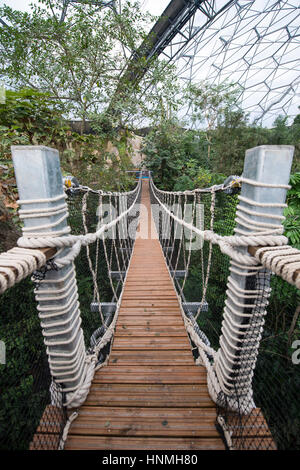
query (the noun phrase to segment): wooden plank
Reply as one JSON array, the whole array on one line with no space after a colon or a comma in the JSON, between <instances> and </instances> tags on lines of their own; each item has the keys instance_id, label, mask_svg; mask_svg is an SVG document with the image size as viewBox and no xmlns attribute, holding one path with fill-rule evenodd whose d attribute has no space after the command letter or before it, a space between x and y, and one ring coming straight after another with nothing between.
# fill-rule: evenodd
<instances>
[{"instance_id":1,"label":"wooden plank","mask_svg":"<svg viewBox=\"0 0 300 470\"><path fill-rule=\"evenodd\" d=\"M124 322L120 321L116 328L115 337L134 336L145 336L149 337L154 336L161 336L170 337L177 336L177 337L181 336L186 338L186 332L183 326L175 326L167 325L169 326L162 325L150 326L150 324L141 326L134 325L128 325Z\"/></svg>"},{"instance_id":2,"label":"wooden plank","mask_svg":"<svg viewBox=\"0 0 300 470\"><path fill-rule=\"evenodd\" d=\"M102 371L105 370L105 374L114 373L118 374L119 373L125 374L128 373L152 373L164 375L170 373L179 375L200 376L206 375L206 371L204 367L200 367L193 365L168 365L164 366L150 365L132 365L128 366L114 365L115 366L108 365L98 371L96 371L95 376L103 376Z\"/></svg>"},{"instance_id":3,"label":"wooden plank","mask_svg":"<svg viewBox=\"0 0 300 470\"><path fill-rule=\"evenodd\" d=\"M241 446L246 450L253 450L257 447L261 449L265 449L276 450L276 445L272 437L270 430L261 410L258 408L254 408L249 415L244 415L240 416L235 413L230 413L227 418L227 422L230 428L232 436L233 445L238 448Z\"/></svg>"},{"instance_id":4,"label":"wooden plank","mask_svg":"<svg viewBox=\"0 0 300 470\"><path fill-rule=\"evenodd\" d=\"M180 350L185 349L190 350L190 344L188 338L180 337L171 337L173 338L165 337L134 337L130 338L122 337L116 337L113 343L113 347L116 349L128 349L132 350L149 349L160 349L171 350L178 349Z\"/></svg>"},{"instance_id":5,"label":"wooden plank","mask_svg":"<svg viewBox=\"0 0 300 470\"><path fill-rule=\"evenodd\" d=\"M216 412L213 408L149 408L122 408L90 407L82 406L80 410L78 418L73 422L72 429L72 435L83 435L87 433L91 435L130 436L174 436L183 437L187 436L208 437L219 437L218 432L215 426Z\"/></svg>"},{"instance_id":6,"label":"wooden plank","mask_svg":"<svg viewBox=\"0 0 300 470\"><path fill-rule=\"evenodd\" d=\"M111 372L94 377L94 383L97 384L106 383L143 384L206 384L206 376L199 376L181 375L168 373L168 374L164 376L160 374L142 372L141 374L136 373L124 374L120 373L116 374L116 373Z\"/></svg>"},{"instance_id":7,"label":"wooden plank","mask_svg":"<svg viewBox=\"0 0 300 470\"><path fill-rule=\"evenodd\" d=\"M135 282L152 283L152 284L156 281L157 281L159 275L159 277L160 281L165 282L170 282L170 277L166 274L159 274L153 275L155 274L148 273L144 275L140 274L136 274L132 275L129 273L127 276L128 282Z\"/></svg>"},{"instance_id":8,"label":"wooden plank","mask_svg":"<svg viewBox=\"0 0 300 470\"><path fill-rule=\"evenodd\" d=\"M221 438L166 438L144 437L140 438L136 437L114 437L76 436L70 435L66 444L65 449L80 450L134 450L224 450L224 445Z\"/></svg>"},{"instance_id":9,"label":"wooden plank","mask_svg":"<svg viewBox=\"0 0 300 470\"><path fill-rule=\"evenodd\" d=\"M264 435L271 435L269 428L265 419L260 409L258 408L254 408L249 415L239 415L233 412L228 414L227 418L227 422L233 432L233 436L237 435L241 436L241 431L245 435L251 436Z\"/></svg>"},{"instance_id":10,"label":"wooden plank","mask_svg":"<svg viewBox=\"0 0 300 470\"><path fill-rule=\"evenodd\" d=\"M89 422L91 418L95 417L99 420L111 418L123 419L128 418L139 418L165 420L164 419L184 420L188 421L192 419L196 419L198 420L204 418L210 421L216 420L216 410L212 408L191 408L184 406L174 408L170 407L165 410L160 407L111 407L113 406L105 407L92 407L83 405L80 409L79 417L76 421L85 421ZM74 430L72 427L72 434Z\"/></svg>"},{"instance_id":11,"label":"wooden plank","mask_svg":"<svg viewBox=\"0 0 300 470\"><path fill-rule=\"evenodd\" d=\"M39 433L51 434L60 433L63 427L66 420L62 408L57 407L53 405L47 405L45 409L36 432Z\"/></svg>"},{"instance_id":12,"label":"wooden plank","mask_svg":"<svg viewBox=\"0 0 300 470\"><path fill-rule=\"evenodd\" d=\"M183 370L178 370L178 366L168 370L169 366L152 367L146 366L141 367L139 366L130 367L112 366L111 365L105 368L105 373L96 373L94 377L94 383L141 383L148 384L152 383L163 384L201 384L206 383L206 374L196 368L194 372L183 372ZM188 366L185 366L181 369L188 368Z\"/></svg>"},{"instance_id":13,"label":"wooden plank","mask_svg":"<svg viewBox=\"0 0 300 470\"><path fill-rule=\"evenodd\" d=\"M159 407L163 408L172 407L182 407L182 398L184 397L185 406L190 407L213 407L215 410L215 405L212 401L208 393L206 384L195 385L179 384L152 384L148 385L142 384L108 384L93 384L91 390L85 403L85 406L97 406L101 407L106 406L122 406L129 407L134 406L139 407Z\"/></svg>"},{"instance_id":14,"label":"wooden plank","mask_svg":"<svg viewBox=\"0 0 300 470\"><path fill-rule=\"evenodd\" d=\"M161 316L162 318L165 316L177 316L177 318L182 318L181 313L179 309L179 307L169 308L149 307L145 307L139 306L135 308L134 307L120 308L119 317L123 315L131 315L135 316L140 315L138 316L155 315L157 317Z\"/></svg>"},{"instance_id":15,"label":"wooden plank","mask_svg":"<svg viewBox=\"0 0 300 470\"><path fill-rule=\"evenodd\" d=\"M136 299L138 295L138 299L147 300L159 301L162 300L175 300L177 303L178 301L174 290L171 292L164 291L162 296L161 292L152 290L146 291L139 291L137 295L137 291L131 291L125 290L124 294L123 295L122 300Z\"/></svg>"},{"instance_id":16,"label":"wooden plank","mask_svg":"<svg viewBox=\"0 0 300 470\"><path fill-rule=\"evenodd\" d=\"M63 409L53 405L47 405L44 411L38 427L32 441L29 446L29 450L57 450L59 443L60 437L66 422L67 418L62 410Z\"/></svg>"},{"instance_id":17,"label":"wooden plank","mask_svg":"<svg viewBox=\"0 0 300 470\"><path fill-rule=\"evenodd\" d=\"M123 351L113 349L109 359L109 365L157 365L186 365L184 364L194 365L194 361L190 351L184 350L179 352L175 350L167 351L162 350L160 351L137 351L131 350Z\"/></svg>"},{"instance_id":18,"label":"wooden plank","mask_svg":"<svg viewBox=\"0 0 300 470\"><path fill-rule=\"evenodd\" d=\"M120 315L119 313L119 320L117 324L125 322L126 325L139 326L143 326L148 325L153 326L158 325L165 326L169 325L170 326L183 326L183 320L181 316L175 315L164 315L166 316L158 315L138 315L130 314L128 315L124 314Z\"/></svg>"},{"instance_id":19,"label":"wooden plank","mask_svg":"<svg viewBox=\"0 0 300 470\"><path fill-rule=\"evenodd\" d=\"M138 312L143 314L152 313L157 313L161 312L163 314L167 313L170 314L177 315L181 316L179 305L164 306L154 305L149 305L149 303L144 303L144 306L143 304L134 306L126 306L122 305L120 308L120 313L131 313L135 314Z\"/></svg>"},{"instance_id":20,"label":"wooden plank","mask_svg":"<svg viewBox=\"0 0 300 470\"><path fill-rule=\"evenodd\" d=\"M126 284L126 288L124 290L124 294L127 293L133 293L131 292L137 293L138 290L138 295L142 295L150 293L155 293L155 295L159 295L163 296L166 291L176 295L174 292L174 288L168 283L160 284L159 286L151 284L146 285L142 282L138 284L136 283L128 282L128 284Z\"/></svg>"},{"instance_id":21,"label":"wooden plank","mask_svg":"<svg viewBox=\"0 0 300 470\"><path fill-rule=\"evenodd\" d=\"M242 440L240 444L241 444L241 447L238 447L238 450L269 450L277 450L276 446L272 438L263 437L265 438L263 438L259 437L257 438L247 438ZM235 441L233 438L233 444L235 447Z\"/></svg>"}]
</instances>

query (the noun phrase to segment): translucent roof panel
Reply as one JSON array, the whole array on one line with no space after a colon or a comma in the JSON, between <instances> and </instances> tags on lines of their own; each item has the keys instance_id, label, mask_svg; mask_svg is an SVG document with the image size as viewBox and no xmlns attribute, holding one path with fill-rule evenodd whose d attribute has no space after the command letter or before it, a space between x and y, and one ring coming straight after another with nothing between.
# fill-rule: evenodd
<instances>
[{"instance_id":1,"label":"translucent roof panel","mask_svg":"<svg viewBox=\"0 0 300 470\"><path fill-rule=\"evenodd\" d=\"M250 113L250 119L270 127L279 114L294 117L299 113L300 73L300 15L299 0L206 0L198 2L198 7L191 17L163 50L160 56L176 64L179 79L196 83L207 80L213 84L219 84L225 81L239 84L241 88L240 101L244 110ZM148 7L153 0L146 1L143 6ZM188 110L181 110L183 115Z\"/></svg>"}]
</instances>

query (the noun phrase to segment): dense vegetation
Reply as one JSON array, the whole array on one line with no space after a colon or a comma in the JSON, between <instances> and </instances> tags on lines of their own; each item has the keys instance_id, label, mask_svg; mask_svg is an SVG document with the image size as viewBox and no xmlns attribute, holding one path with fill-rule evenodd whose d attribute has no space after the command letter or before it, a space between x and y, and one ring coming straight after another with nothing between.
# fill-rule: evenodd
<instances>
[{"instance_id":1,"label":"dense vegetation","mask_svg":"<svg viewBox=\"0 0 300 470\"><path fill-rule=\"evenodd\" d=\"M291 188L288 192L287 199L288 206L284 213L286 217L284 222L285 234L289 239L290 245L300 249L300 182L299 147L300 137L299 130L300 114L289 127L286 118L278 117L272 129L265 129L247 124L241 113L227 111L220 119L220 124L210 130L209 141L205 131L193 131L182 128L174 120L162 121L146 136L144 148L146 166L153 171L155 182L161 189L174 190L183 190L209 186L222 182L230 174L240 175L243 167L243 159L246 149L264 144L273 145L287 144L295 146L293 170L290 180ZM279 449L299 449L300 411L297 398L297 391L300 385L299 366L292 363L293 341L299 339L300 327L300 291L277 276L271 276L272 293L269 302L263 335L254 378L254 396L256 404L262 409ZM199 317L199 325L215 348L219 348L219 339L225 298L226 282L229 272L228 258L222 254L218 248L214 246L207 294L208 312L203 312ZM236 196L217 195L214 229L218 234L229 235L233 234L235 211L238 202ZM189 274L184 290L185 298L190 301L199 301L202 295L203 283L203 274L198 253L192 253ZM201 199L205 207L205 227L209 228L210 214L210 196ZM204 261L208 256L208 246L204 243L203 254ZM234 118L238 118L235 125L232 125Z\"/></svg>"}]
</instances>

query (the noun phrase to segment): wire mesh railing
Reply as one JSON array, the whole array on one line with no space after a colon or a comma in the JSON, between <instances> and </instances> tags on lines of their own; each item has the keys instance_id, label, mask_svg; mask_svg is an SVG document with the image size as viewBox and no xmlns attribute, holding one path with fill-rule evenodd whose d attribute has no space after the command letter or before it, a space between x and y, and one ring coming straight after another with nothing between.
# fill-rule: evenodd
<instances>
[{"instance_id":1,"label":"wire mesh railing","mask_svg":"<svg viewBox=\"0 0 300 470\"><path fill-rule=\"evenodd\" d=\"M296 286L289 284L277 275L262 267L258 270L249 272L245 288L249 291L244 311L245 315L252 318L251 327L244 331L240 329L240 338L247 346L238 356L235 367L238 372L241 366L248 372L251 385L251 395L242 393L246 390L245 375L238 376L233 373L235 390L233 407L232 395L216 389L217 415L216 425L224 437L227 447L234 449L299 449L300 413L297 397L300 379L299 366L293 360L293 343L300 334L295 315L300 302L300 293ZM188 230L188 223L201 231L212 231L223 236L234 235L236 210L239 199L240 190L236 187L231 191L224 187L210 188L201 191L165 192L157 189L152 179L151 184L151 201L153 205L157 230L168 267L181 302L183 312L187 319L191 319L197 336L208 352L211 348L217 354L213 358L207 351L205 360L213 370L220 346L227 347L228 327L223 321L228 301L228 278L232 269L239 270L237 266L232 265L230 257L222 252L219 246L203 239L196 241L197 231ZM195 359L199 362L204 363L199 354L199 345L190 337ZM251 364L253 353L257 355L254 371ZM180 219L187 222L186 227L180 227ZM261 336L260 343L257 351L257 336ZM232 328L236 329L242 325L232 324ZM266 315L257 314L265 310L267 305ZM170 211L167 215L163 206L167 207Z\"/></svg>"},{"instance_id":2,"label":"wire mesh railing","mask_svg":"<svg viewBox=\"0 0 300 470\"><path fill-rule=\"evenodd\" d=\"M28 450L44 414L44 426L47 436L47 449L56 449L67 418L66 411L62 408L51 407L51 396L50 391L51 377L39 319L36 310L36 303L34 299L34 287L28 278L4 293L0 298L1 321L0 330L0 337L5 345L6 359L0 366L0 450ZM55 425L55 433L52 431Z\"/></svg>"},{"instance_id":3,"label":"wire mesh railing","mask_svg":"<svg viewBox=\"0 0 300 470\"><path fill-rule=\"evenodd\" d=\"M56 388L48 361L48 350L44 343L45 338L41 326L41 320L37 314L37 298L44 287L45 277L51 268L56 269L54 257L47 270L35 271L33 277L34 283L27 278L16 284L1 295L0 300L1 319L0 330L0 338L5 350L5 355L0 363L0 450L55 450L63 447L63 433L70 414L64 403L67 396ZM80 304L81 324L87 354L97 344L113 320L116 310L116 305L120 297L134 242L134 237L139 215L140 181L134 190L124 193L107 193L83 187L75 191L67 189L68 224L73 235L95 232L97 228L113 219L136 203L124 221L120 221L109 234L107 230L104 235L93 243L82 248L75 259L78 299ZM111 341L98 354L98 364L103 363L109 353Z\"/></svg>"},{"instance_id":4,"label":"wire mesh railing","mask_svg":"<svg viewBox=\"0 0 300 470\"><path fill-rule=\"evenodd\" d=\"M299 408L296 397L299 384L298 356L293 349L298 332L299 290L268 270L245 252L249 243L249 237L236 236L236 212L240 194L235 182L201 190L173 193L158 190L150 178L152 209L163 251L179 297L196 361L206 366L209 393L217 404L217 425L230 449L299 449ZM35 292L26 279L5 293L0 300L3 311L0 338L6 349L6 363L1 365L0 447L4 449L44 449L63 448L66 428L70 420L70 411L84 400L95 367L103 365L109 353L123 285L130 260L138 221L141 181L134 190L126 194L97 191L84 187L71 188L66 196L72 235L67 235L68 227L61 227L62 195L22 199L28 223L28 206L33 202L49 206L32 210L31 219L57 217L47 225L35 220L34 231L41 230L35 237L27 235L34 229L29 225L21 243L40 243L60 248L45 270L35 273ZM270 226L263 217L282 219L282 192L287 186L279 183L280 201L267 203L243 197L245 204L263 207L262 213L255 213L254 247L262 238L255 232ZM246 185L271 190L277 185L243 179ZM51 150L36 148L45 161L57 158ZM253 209L247 206L238 219L247 225ZM274 243L286 243L275 223L276 234L267 239ZM34 164L36 156L27 156L26 165ZM3 262L2 277L7 274L8 265ZM276 214L265 213L269 206L277 210ZM36 314L34 297L38 300L39 318ZM76 265L76 284L73 268L73 261ZM66 312L71 312L70 319L63 317ZM74 342L73 331L80 332ZM78 243L82 250L74 249ZM44 316L48 308L49 318ZM44 171L50 171L46 164ZM62 229L66 237L60 235Z\"/></svg>"}]
</instances>

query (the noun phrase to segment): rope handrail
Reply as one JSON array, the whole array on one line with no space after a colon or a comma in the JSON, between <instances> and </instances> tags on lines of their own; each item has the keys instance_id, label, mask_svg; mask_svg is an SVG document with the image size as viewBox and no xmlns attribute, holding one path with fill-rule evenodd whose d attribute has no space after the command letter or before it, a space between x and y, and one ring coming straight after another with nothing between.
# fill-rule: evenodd
<instances>
[{"instance_id":1,"label":"rope handrail","mask_svg":"<svg viewBox=\"0 0 300 470\"><path fill-rule=\"evenodd\" d=\"M253 234L239 236L235 235L231 236L222 236L217 234L211 230L202 230L187 222L177 216L163 204L159 197L155 194L159 191L154 184L152 178L150 178L150 185L154 196L156 200L168 216L169 216L178 223L201 237L205 240L219 245L222 252L238 262L246 262L246 263L254 266L260 264L257 260L247 255L244 255L237 251L234 247L245 246L243 247L252 246L256 246L269 245L273 246L280 245L286 245L288 241L287 237L281 235L283 228L279 229L281 233L277 234L277 225L273 233L276 231L274 235L267 233L258 234L251 235ZM178 192L172 193L178 195Z\"/></svg>"},{"instance_id":2,"label":"rope handrail","mask_svg":"<svg viewBox=\"0 0 300 470\"><path fill-rule=\"evenodd\" d=\"M155 185L152 178L150 176L150 184L154 197L166 214L182 226L200 236L206 241L219 245L221 251L235 261L239 263L245 263L249 266L255 266L262 265L267 267L288 282L300 289L300 276L295 274L300 267L300 251L292 247L286 247L288 243L288 238L282 234L284 230L283 225L260 223L247 218L240 212L244 212L244 208L239 206L236 213L239 224L250 228L252 223L252 229L258 230L261 225L263 230L249 234L241 229L236 229L236 233L241 233L241 235L223 236L217 234L211 230L202 230L187 222L175 215L160 199L156 193L163 193ZM258 252L256 256L242 254L234 248L239 247L259 247L265 246L265 253L261 256L262 251ZM280 185L260 183L241 177L240 181L249 184L270 188L279 187L285 189L289 189L290 185ZM263 207L273 206L283 208L287 206L286 204L280 204L264 203ZM257 216L267 216L269 215L254 211L249 211L246 209L245 211ZM174 195L188 194L183 192L167 192ZM247 203L254 206L257 202L247 199ZM285 217L273 215L272 218L283 220ZM282 250L275 252L274 249L286 248L285 253ZM214 187L210 187L211 192L214 192ZM245 198L239 197L243 202ZM268 228L267 232L264 228Z\"/></svg>"},{"instance_id":3,"label":"rope handrail","mask_svg":"<svg viewBox=\"0 0 300 470\"><path fill-rule=\"evenodd\" d=\"M73 261L78 254L82 246L86 246L94 242L101 237L104 232L117 225L117 223L123 219L134 207L138 199L141 186L141 177L134 191L135 193L135 199L129 208L125 210L113 220L101 226L96 232L88 233L81 235L66 235L57 237L46 234L33 232L29 232L26 237L20 237L17 242L18 246L24 248L37 248L46 247L65 248L70 247L71 249L69 253L63 258L54 260L59 268ZM39 229L39 227L35 227L35 231ZM43 227L47 229L47 226Z\"/></svg>"},{"instance_id":4,"label":"rope handrail","mask_svg":"<svg viewBox=\"0 0 300 470\"><path fill-rule=\"evenodd\" d=\"M29 249L15 247L0 254L0 294L2 294L17 283L21 281L46 265L46 263L54 257L56 253L56 249L51 248Z\"/></svg>"},{"instance_id":5,"label":"rope handrail","mask_svg":"<svg viewBox=\"0 0 300 470\"><path fill-rule=\"evenodd\" d=\"M85 192L89 192L95 194L100 194L103 196L129 196L135 193L137 188L138 182L136 186L133 190L121 192L111 191L106 191L93 189L88 186L82 185L80 185L77 187L72 188L72 192L76 192L80 191Z\"/></svg>"},{"instance_id":6,"label":"rope handrail","mask_svg":"<svg viewBox=\"0 0 300 470\"><path fill-rule=\"evenodd\" d=\"M225 191L233 188L234 187L239 186L243 179L242 177L238 176L232 178L234 179L227 184L225 184L227 179L226 179L224 183L216 185L213 185L209 187L205 188L197 188L192 190L178 191L168 191L162 190L158 188L154 185L156 190L158 193L166 195L171 195L175 194L177 196L194 195L198 193L210 193L214 192ZM153 179L150 174L150 179L152 182L154 184Z\"/></svg>"},{"instance_id":7,"label":"rope handrail","mask_svg":"<svg viewBox=\"0 0 300 470\"><path fill-rule=\"evenodd\" d=\"M249 247L248 251L260 264L276 274L290 284L295 286L300 290L300 250L297 249L290 246L264 247L259 246L255 247Z\"/></svg>"},{"instance_id":8,"label":"rope handrail","mask_svg":"<svg viewBox=\"0 0 300 470\"><path fill-rule=\"evenodd\" d=\"M113 220L103 225L95 232L82 235L67 235L70 231L69 227L55 233L44 233L32 232L31 228L22 229L25 234L16 241L18 246L6 252L0 253L0 294L4 293L7 289L29 276L35 271L41 269L49 259L54 258L56 267L61 268L67 265L73 261L79 253L82 246L86 246L94 242L101 237L106 231L115 226L130 213L137 201L141 187L141 176L134 190L123 193L103 192L98 190L97 194L112 196L122 196L135 195L133 203ZM62 210L61 204L53 208L49 209L40 208L36 209L20 209L19 212L20 219L30 218L30 213L35 217L42 218L60 214ZM65 194L53 198L33 200L20 200L17 202L21 205L43 204L50 201L57 202L66 198ZM54 223L34 227L36 231L43 229L51 228L61 223L61 218ZM63 249L70 247L68 254L63 257L58 257ZM63 209L66 210L65 204Z\"/></svg>"}]
</instances>

